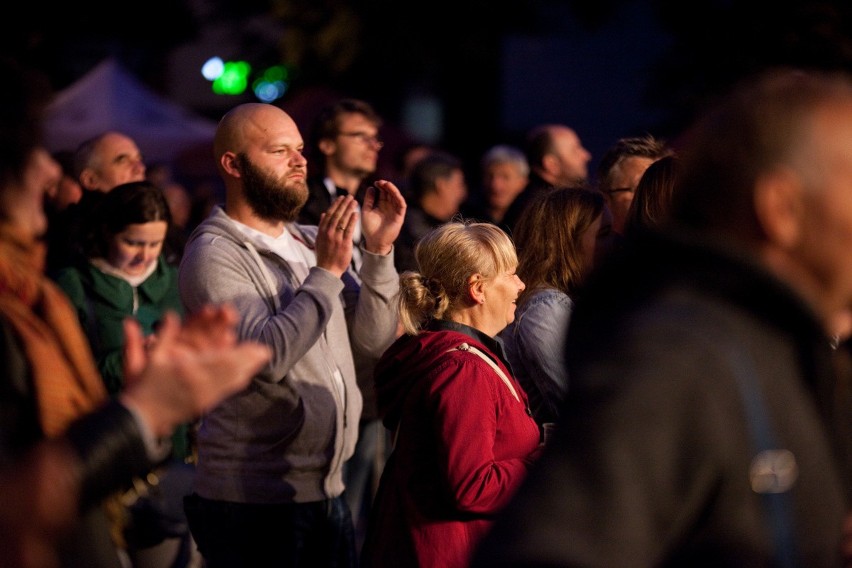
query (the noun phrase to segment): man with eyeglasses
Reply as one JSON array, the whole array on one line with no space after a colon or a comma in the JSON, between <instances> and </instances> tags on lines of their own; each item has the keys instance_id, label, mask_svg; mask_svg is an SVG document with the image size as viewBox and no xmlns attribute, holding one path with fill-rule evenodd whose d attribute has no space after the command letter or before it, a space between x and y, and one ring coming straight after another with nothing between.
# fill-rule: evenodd
<instances>
[{"instance_id":1,"label":"man with eyeglasses","mask_svg":"<svg viewBox=\"0 0 852 568\"><path fill-rule=\"evenodd\" d=\"M638 183L645 171L653 162L672 153L666 142L649 135L634 137L625 137L619 139L607 149L598 166L597 179L599 189L603 192L613 217L613 230L619 234L623 234L626 220Z\"/></svg>"},{"instance_id":2,"label":"man with eyeglasses","mask_svg":"<svg viewBox=\"0 0 852 568\"><path fill-rule=\"evenodd\" d=\"M318 225L321 213L327 210L337 195L353 195L356 200L356 211L362 206L366 189L370 184L377 165L379 152L384 145L379 136L382 119L369 103L362 100L346 98L326 106L318 114L313 124L309 149L308 198L298 217L298 223ZM388 452L388 437L377 411L373 371L376 360L356 354L354 362L357 384L364 400L358 431L358 439L354 453L344 466L345 495L356 530L356 545L360 547L361 539L366 530L367 510L375 492ZM360 222L356 222L353 234L352 265L355 275L360 273L362 259L360 245L362 238ZM360 212L354 218L360 221Z\"/></svg>"},{"instance_id":3,"label":"man with eyeglasses","mask_svg":"<svg viewBox=\"0 0 852 568\"><path fill-rule=\"evenodd\" d=\"M299 223L315 225L319 223L321 213L327 210L334 198L339 195L354 195L360 208L369 177L376 171L379 152L383 145L378 133L383 121L369 103L355 99L342 99L323 108L316 118L313 127L310 152L311 168L308 181L309 197L299 216ZM353 252L353 267L358 271L361 260L357 245ZM361 242L361 227L356 227L353 237L356 245Z\"/></svg>"}]
</instances>

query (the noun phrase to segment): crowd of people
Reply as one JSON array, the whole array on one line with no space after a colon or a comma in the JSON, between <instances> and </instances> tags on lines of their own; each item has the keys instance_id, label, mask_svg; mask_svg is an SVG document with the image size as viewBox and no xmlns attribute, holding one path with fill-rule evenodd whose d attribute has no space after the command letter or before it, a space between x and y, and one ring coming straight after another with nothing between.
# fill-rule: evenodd
<instances>
[{"instance_id":1,"label":"crowd of people","mask_svg":"<svg viewBox=\"0 0 852 568\"><path fill-rule=\"evenodd\" d=\"M756 74L705 111L674 145L648 134L616 139L590 175L591 155L570 125L549 123L533 126L520 146L497 142L483 152L474 181L460 158L444 148L422 145L400 179L377 179L383 119L367 101L344 98L322 109L306 138L292 117L276 104L243 103L227 111L218 123L211 151L225 193L198 218L189 222L185 188L146 163L134 140L115 129L51 156L41 144L42 93L26 67L4 60L3 69L16 80L0 111L0 377L0 567L232 568L246 566L365 567L627 566L852 566L852 150L852 77L784 68Z\"/></svg>"}]
</instances>

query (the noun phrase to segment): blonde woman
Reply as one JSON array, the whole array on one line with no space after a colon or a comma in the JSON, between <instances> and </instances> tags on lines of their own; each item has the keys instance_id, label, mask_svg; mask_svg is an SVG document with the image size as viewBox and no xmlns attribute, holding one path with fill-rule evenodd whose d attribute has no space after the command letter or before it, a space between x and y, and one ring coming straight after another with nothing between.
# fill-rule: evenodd
<instances>
[{"instance_id":1,"label":"blonde woman","mask_svg":"<svg viewBox=\"0 0 852 568\"><path fill-rule=\"evenodd\" d=\"M517 258L513 244L507 235L494 224L451 222L435 228L421 239L415 252L419 272L404 272L400 278L399 310L405 333L386 351L377 366L375 375L380 416L396 438L393 453L383 472L380 489L371 516L363 557L364 566L440 566L449 568L466 566L476 544L488 529L494 514L506 504L526 473L539 445L539 429L530 415L526 394L511 374L496 335L514 319L516 299L525 286L516 274Z\"/></svg>"}]
</instances>

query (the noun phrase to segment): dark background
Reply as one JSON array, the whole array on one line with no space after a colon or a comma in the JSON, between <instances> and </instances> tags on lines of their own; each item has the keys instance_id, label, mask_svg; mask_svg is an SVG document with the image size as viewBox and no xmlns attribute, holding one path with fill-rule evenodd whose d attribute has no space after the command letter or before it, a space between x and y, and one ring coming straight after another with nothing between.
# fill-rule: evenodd
<instances>
[{"instance_id":1,"label":"dark background","mask_svg":"<svg viewBox=\"0 0 852 568\"><path fill-rule=\"evenodd\" d=\"M106 57L113 56L155 91L215 120L232 105L255 98L213 95L199 71L201 62L213 55L249 61L255 69L282 62L290 70L289 90L277 103L292 113L305 134L317 106L338 95L368 99L386 119L389 144L381 159L391 161L406 142L418 139L440 145L462 157L473 173L479 156L490 144L519 142L525 129L540 122L562 122L574 128L593 155L592 168L606 148L618 137L648 132L667 139L675 138L699 108L738 79L769 66L781 64L852 71L852 2L707 1L537 0L508 3L482 0L376 1L306 0L150 0L122 5L85 1L20 6L21 18L5 17L0 30L1 49L45 71L56 91L68 86Z\"/></svg>"}]
</instances>

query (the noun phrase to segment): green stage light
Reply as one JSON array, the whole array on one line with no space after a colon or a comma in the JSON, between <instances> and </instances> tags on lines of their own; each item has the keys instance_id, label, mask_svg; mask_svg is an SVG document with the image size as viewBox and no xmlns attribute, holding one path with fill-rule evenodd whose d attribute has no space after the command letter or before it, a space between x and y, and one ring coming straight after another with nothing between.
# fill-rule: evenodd
<instances>
[{"instance_id":1,"label":"green stage light","mask_svg":"<svg viewBox=\"0 0 852 568\"><path fill-rule=\"evenodd\" d=\"M248 84L248 77L251 71L251 67L246 61L229 61L224 63L223 71L220 76L215 79L212 84L213 93L224 95L239 95L245 92Z\"/></svg>"}]
</instances>

